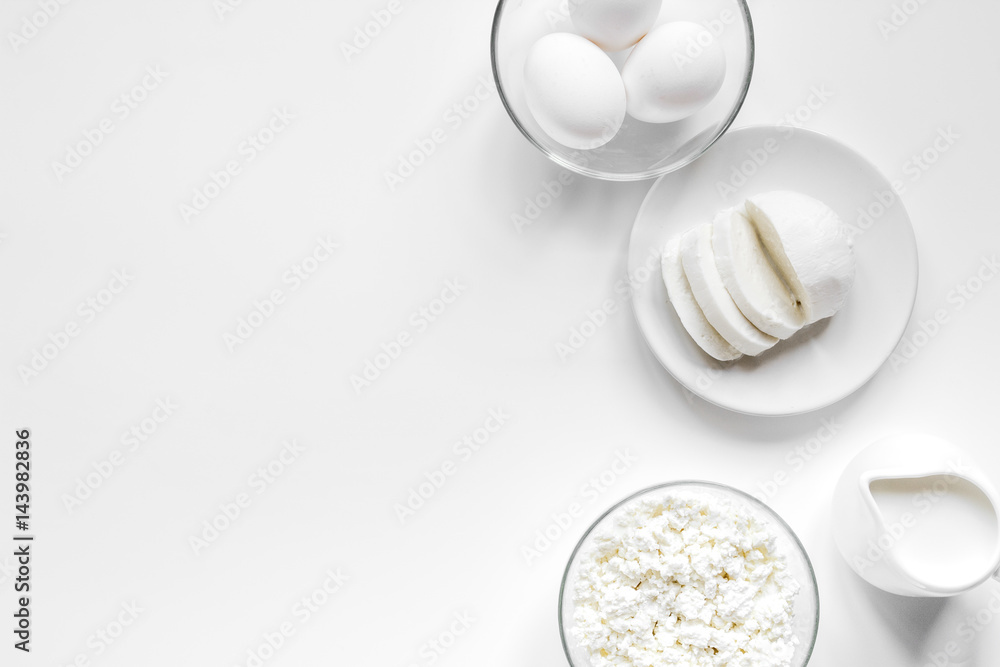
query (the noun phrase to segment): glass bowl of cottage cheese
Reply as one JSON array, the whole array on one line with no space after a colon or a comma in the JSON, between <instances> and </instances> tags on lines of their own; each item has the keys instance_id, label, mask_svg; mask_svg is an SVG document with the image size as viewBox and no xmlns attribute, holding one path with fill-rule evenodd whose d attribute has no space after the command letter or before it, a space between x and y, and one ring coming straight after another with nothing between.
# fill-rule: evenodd
<instances>
[{"instance_id":1,"label":"glass bowl of cottage cheese","mask_svg":"<svg viewBox=\"0 0 1000 667\"><path fill-rule=\"evenodd\" d=\"M819 604L815 574L805 549L788 525L766 505L737 489L711 482L679 481L645 489L615 504L588 529L573 552L563 578L559 599L559 626L563 646L571 667L803 667L811 656L818 630Z\"/></svg>"}]
</instances>

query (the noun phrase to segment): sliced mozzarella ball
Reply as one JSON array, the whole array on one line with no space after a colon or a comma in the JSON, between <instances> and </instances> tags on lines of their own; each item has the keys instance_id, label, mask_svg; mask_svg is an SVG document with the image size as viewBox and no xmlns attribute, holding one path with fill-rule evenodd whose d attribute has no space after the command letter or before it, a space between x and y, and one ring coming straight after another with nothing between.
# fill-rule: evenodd
<instances>
[{"instance_id":1,"label":"sliced mozzarella ball","mask_svg":"<svg viewBox=\"0 0 1000 667\"><path fill-rule=\"evenodd\" d=\"M662 253L661 264L662 277L669 299L683 326L702 350L715 359L722 361L736 360L743 355L724 339L705 317L693 294L688 280L685 276L680 256L681 237L677 236L668 241Z\"/></svg>"},{"instance_id":2,"label":"sliced mozzarella ball","mask_svg":"<svg viewBox=\"0 0 1000 667\"><path fill-rule=\"evenodd\" d=\"M731 345L744 354L755 356L774 346L779 340L760 331L743 315L726 289L718 270L712 246L712 223L705 223L686 232L681 239L681 255L684 271L696 300L708 321Z\"/></svg>"},{"instance_id":3,"label":"sliced mozzarella ball","mask_svg":"<svg viewBox=\"0 0 1000 667\"><path fill-rule=\"evenodd\" d=\"M611 52L621 51L637 43L651 29L661 10L662 0L569 0L569 12L574 26L579 33L605 50Z\"/></svg>"},{"instance_id":4,"label":"sliced mozzarella ball","mask_svg":"<svg viewBox=\"0 0 1000 667\"><path fill-rule=\"evenodd\" d=\"M624 86L618 70L606 53L593 43L582 37L568 33L553 33L540 38L527 53L524 72L524 90L529 110L544 132L556 141L570 148L583 150L596 148L609 142L620 129L626 115L626 100Z\"/></svg>"},{"instance_id":5,"label":"sliced mozzarella ball","mask_svg":"<svg viewBox=\"0 0 1000 667\"><path fill-rule=\"evenodd\" d=\"M779 339L788 339L805 324L804 315L792 293L771 264L766 252L742 205L718 212L713 225L713 246L717 267L725 287L744 316L760 330Z\"/></svg>"},{"instance_id":6,"label":"sliced mozzarella ball","mask_svg":"<svg viewBox=\"0 0 1000 667\"><path fill-rule=\"evenodd\" d=\"M655 123L673 122L692 115L707 105L719 91L725 79L726 59L722 46L710 31L696 22L677 21L657 27L638 43L630 54L622 69L622 76L627 93L629 114L640 121Z\"/></svg>"},{"instance_id":7,"label":"sliced mozzarella ball","mask_svg":"<svg viewBox=\"0 0 1000 667\"><path fill-rule=\"evenodd\" d=\"M807 324L832 316L842 307L853 284L855 275L855 260L852 240L847 228L833 211L823 203L804 194L788 191L775 191L754 196L746 201L747 212L774 264L800 304Z\"/></svg>"}]
</instances>

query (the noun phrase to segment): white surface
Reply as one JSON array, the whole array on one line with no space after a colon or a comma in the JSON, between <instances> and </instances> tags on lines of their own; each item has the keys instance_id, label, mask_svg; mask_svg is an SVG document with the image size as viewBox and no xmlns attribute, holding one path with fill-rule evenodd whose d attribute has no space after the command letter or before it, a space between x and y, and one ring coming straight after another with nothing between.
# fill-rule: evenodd
<instances>
[{"instance_id":1,"label":"white surface","mask_svg":"<svg viewBox=\"0 0 1000 667\"><path fill-rule=\"evenodd\" d=\"M714 218L719 209L739 204L754 194L785 188L825 201L841 218L860 206L869 206L873 192L892 192L890 183L860 156L827 137L800 128L760 127L732 131L695 165L662 177L651 189L636 218L629 245L629 273L637 277L633 291L636 319L655 356L687 389L722 407L757 415L788 415L825 407L853 392L871 377L892 354L907 326L916 291L918 271L914 235L906 209L898 202L885 208L878 221L865 230L858 226L853 250L858 266L856 283L841 311L831 318L813 325L786 341L755 348L765 352L728 364L717 364L697 349L668 304L665 286L654 280L643 281L643 265L650 248L660 248L675 235ZM707 306L713 303L707 298L699 298L707 317L733 345L748 355L755 351L737 344L733 329ZM740 312L716 274L718 302L729 299L730 320L766 339ZM699 295L698 273L689 270L689 230L682 241L682 257L695 294ZM726 183L735 168L751 173L733 188ZM714 258L702 265L717 273Z\"/></svg>"},{"instance_id":2,"label":"white surface","mask_svg":"<svg viewBox=\"0 0 1000 667\"><path fill-rule=\"evenodd\" d=\"M813 667L927 665L967 616L987 607L993 586L951 601L906 600L879 593L855 576L833 548L829 502L838 473L866 443L896 430L930 431L964 445L1000 480L996 428L996 342L1000 281L985 282L970 301L954 296L1000 246L1000 226L983 213L994 210L998 169L996 2L927 3L886 41L876 25L892 13L891 2L753 2L758 48L755 80L737 125L777 122L824 87L833 97L799 113L803 123L860 149L889 177L903 180L921 256L921 285L908 340L940 309L949 319L909 362L883 371L857 395L814 415L761 420L725 412L687 395L646 350L622 293L629 228L648 185L569 180L521 137L486 87L491 2L409 3L350 64L338 48L386 2L246 1L220 22L208 1L99 0L69 3L19 53L0 43L2 101L0 300L4 314L0 420L10 453L14 428L31 427L36 448L36 653L26 658L3 646L2 664L69 665L81 652L102 666L246 664L246 651L287 620L296 632L266 665L430 664L424 645L467 611L475 620L434 665L562 666L555 614L559 577L577 537L603 509L632 491L674 478L710 478L756 492L776 475L785 482L768 500L801 536L818 569L823 617ZM246 478L279 453L288 437L307 449L202 556L194 557L187 540L226 501L251 490ZM239 152L239 144L284 105L296 118L189 226L177 207ZM135 278L27 388L15 371L61 327L124 266ZM180 406L73 515L59 499L120 444L121 433L146 418L164 396ZM50 165L106 115L115 118L115 131L61 184ZM416 515L401 527L392 507L447 459L457 470ZM288 296L270 320L232 354L222 340L275 287ZM349 378L402 331L414 341L360 397ZM326 233L342 247L295 292L281 278ZM128 118L118 121L110 105L157 64L170 75ZM353 578L304 624L290 610L339 566ZM438 128L446 141L392 193L383 175ZM101 656L94 656L87 639L133 600L145 611ZM575 503L578 516L539 558L526 565L520 548ZM581 350L564 362L555 348L609 299L614 310ZM478 452L453 444L482 425L496 407L511 416ZM925 172L910 161L950 125L961 137ZM974 636L982 667L993 667L1000 652L1000 617ZM466 289L424 330L420 313L456 277ZM0 13L4 35L37 9L35 1L10 0ZM511 216L525 214L526 198L549 204L519 235ZM484 101L464 119L451 109L478 90ZM12 499L9 454L0 467L0 498ZM9 574L2 571L0 610L13 611Z\"/></svg>"}]
</instances>

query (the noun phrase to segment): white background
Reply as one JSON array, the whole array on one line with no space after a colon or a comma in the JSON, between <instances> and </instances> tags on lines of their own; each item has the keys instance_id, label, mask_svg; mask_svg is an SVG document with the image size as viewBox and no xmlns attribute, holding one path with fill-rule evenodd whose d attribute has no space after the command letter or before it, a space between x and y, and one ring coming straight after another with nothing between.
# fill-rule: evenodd
<instances>
[{"instance_id":1,"label":"white background","mask_svg":"<svg viewBox=\"0 0 1000 667\"><path fill-rule=\"evenodd\" d=\"M758 67L737 126L778 122L808 101L812 87L827 87L833 98L799 120L860 150L891 179L902 179L921 254L920 289L909 337L940 308L950 321L919 353L839 404L798 418L764 419L733 415L693 398L672 381L646 349L616 282L623 280L628 231L649 183L611 184L579 178L520 233L512 221L560 172L517 133L493 92L459 126L444 115L487 78L491 1L402 2L402 12L350 62L339 48L386 3L250 0L220 18L211 1L74 0L17 49L9 40L38 9L36 1L8 0L0 11L1 352L2 536L13 530L13 432L30 427L33 446L33 653L22 656L5 628L0 664L238 665L285 621L296 629L267 665L564 665L555 619L559 577L576 539L606 506L647 485L682 478L707 478L755 492L779 470L790 476L770 501L800 535L818 569L823 615L813 665L925 665L967 614L984 608L993 586L947 602L908 600L877 592L852 574L836 552L829 529L831 488L849 458L881 435L906 430L935 432L965 446L998 481L996 337L1000 281L989 282L961 311L947 297L1000 248L995 209L1000 4L927 2L897 31L884 36L877 25L894 11L889 1L754 1ZM186 223L180 211L269 119L277 107L295 118L202 212ZM384 174L438 127L447 139L406 182L390 192ZM608 297L619 307L582 350L564 361L555 350ZM253 501L210 546L196 553L188 540L241 492ZM394 507L448 459L458 470L402 525ZM78 167L59 181L52 166L107 116L115 127ZM281 277L327 234L341 247L295 291ZM224 339L276 287L287 297L270 318L231 352ZM454 453L453 443L483 424L490 409L502 409L510 420L467 462ZM414 341L359 395L350 379L403 331ZM258 496L247 479L292 439L306 449ZM583 513L529 565L522 549L575 501ZM350 580L303 624L292 608L339 568ZM120 439L167 397L179 407L133 452ZM123 120L111 106L157 65L168 76ZM798 471L785 458L815 435L824 418L837 421L838 435ZM91 322L77 309L123 268L134 278ZM907 162L950 126L961 138L917 179ZM440 317L420 332L410 316L439 296L448 279L465 287ZM25 382L18 370L71 322L81 331ZM124 460L86 499L67 508L67 497L117 449ZM595 498L581 488L609 467L620 450L638 461ZM1000 655L1000 620L975 638L979 666L995 665ZM94 635L134 601L143 611L108 647ZM475 620L442 656L428 647L464 611ZM8 622L14 606L8 547L1 548L0 607Z\"/></svg>"}]
</instances>

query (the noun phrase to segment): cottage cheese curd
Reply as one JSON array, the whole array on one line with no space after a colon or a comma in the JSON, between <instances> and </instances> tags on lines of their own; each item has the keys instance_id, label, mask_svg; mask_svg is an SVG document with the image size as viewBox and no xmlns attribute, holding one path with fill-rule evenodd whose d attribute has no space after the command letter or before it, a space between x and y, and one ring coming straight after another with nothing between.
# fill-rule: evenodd
<instances>
[{"instance_id":1,"label":"cottage cheese curd","mask_svg":"<svg viewBox=\"0 0 1000 667\"><path fill-rule=\"evenodd\" d=\"M573 590L574 620L571 636L589 653L592 667L789 667L799 640L793 633L793 603L800 586L787 569L787 561L777 548L775 531L737 503L693 491L674 491L635 500L618 510L614 527L594 536L592 547L581 554Z\"/></svg>"}]
</instances>

